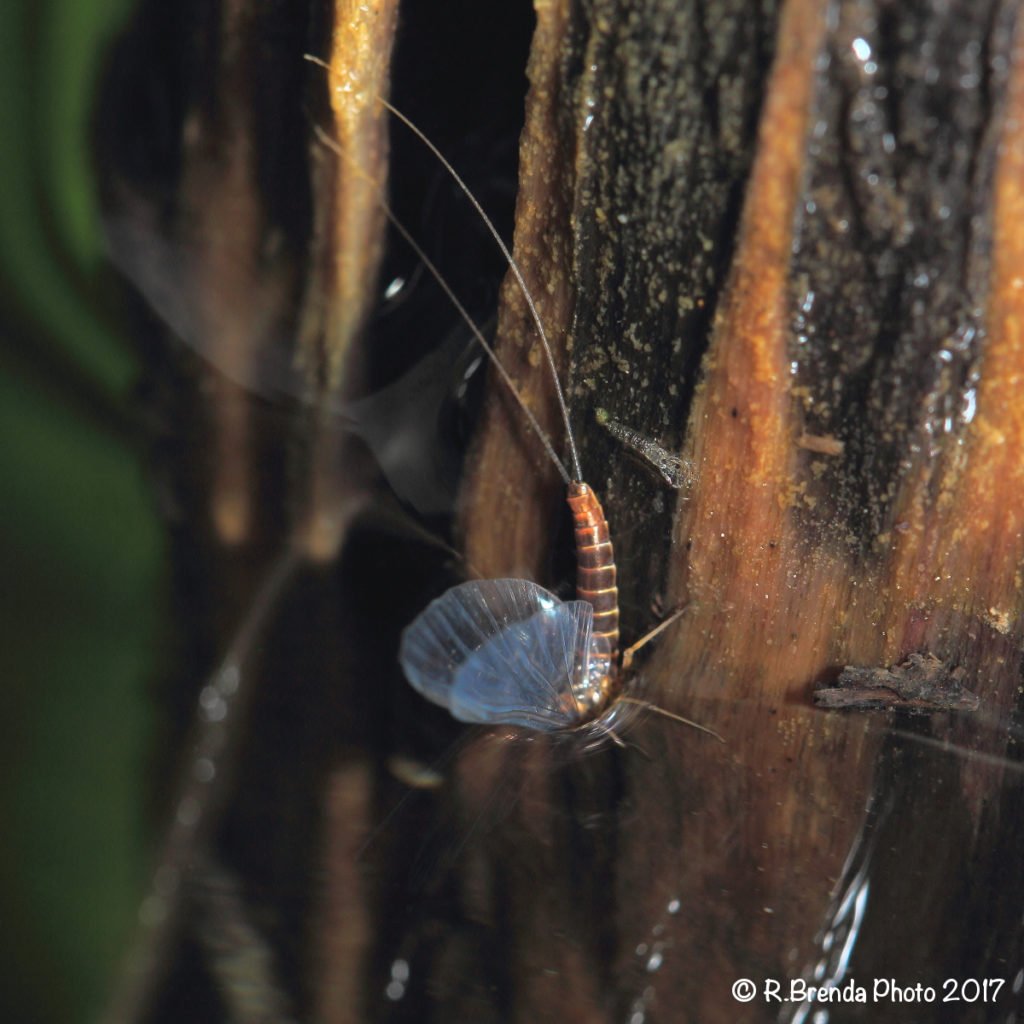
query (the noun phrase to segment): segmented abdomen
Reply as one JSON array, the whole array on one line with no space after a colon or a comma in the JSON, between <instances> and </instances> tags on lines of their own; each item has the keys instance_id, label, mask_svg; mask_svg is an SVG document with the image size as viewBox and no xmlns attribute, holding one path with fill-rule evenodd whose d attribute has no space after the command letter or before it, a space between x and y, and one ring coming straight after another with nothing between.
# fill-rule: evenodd
<instances>
[{"instance_id":1,"label":"segmented abdomen","mask_svg":"<svg viewBox=\"0 0 1024 1024\"><path fill-rule=\"evenodd\" d=\"M619 614L616 565L607 522L601 505L591 488L583 482L572 482L569 487L567 500L573 514L577 559L577 598L588 602L594 607L593 640L590 659L590 677L600 687L605 700L614 692L619 641Z\"/></svg>"}]
</instances>

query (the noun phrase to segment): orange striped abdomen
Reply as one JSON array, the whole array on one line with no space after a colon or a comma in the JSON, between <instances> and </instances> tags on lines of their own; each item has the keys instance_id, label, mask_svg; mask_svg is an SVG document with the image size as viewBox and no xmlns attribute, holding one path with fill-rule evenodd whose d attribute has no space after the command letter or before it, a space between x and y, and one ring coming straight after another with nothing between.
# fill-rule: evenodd
<instances>
[{"instance_id":1,"label":"orange striped abdomen","mask_svg":"<svg viewBox=\"0 0 1024 1024\"><path fill-rule=\"evenodd\" d=\"M599 686L604 700L608 699L615 689L619 636L619 613L616 566L607 521L600 503L591 488L583 482L571 482L567 500L573 515L577 558L577 599L589 602L594 607L593 639L590 658L590 677Z\"/></svg>"}]
</instances>

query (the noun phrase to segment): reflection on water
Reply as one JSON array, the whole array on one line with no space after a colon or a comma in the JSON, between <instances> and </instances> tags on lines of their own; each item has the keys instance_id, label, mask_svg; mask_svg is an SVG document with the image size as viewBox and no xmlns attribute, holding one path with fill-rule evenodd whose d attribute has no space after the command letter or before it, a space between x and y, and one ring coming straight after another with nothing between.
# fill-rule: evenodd
<instances>
[{"instance_id":1,"label":"reflection on water","mask_svg":"<svg viewBox=\"0 0 1024 1024\"><path fill-rule=\"evenodd\" d=\"M1020 906L1019 880L1000 857L1018 828L1022 775L1017 761L985 751L1006 743L1006 733L944 721L903 721L893 733L888 718L749 706L730 709L729 718L753 743L720 747L650 715L628 732L627 747L577 757L570 740L555 741L506 731L465 735L439 792L413 795L378 830L363 855L364 870L376 878L381 946L365 963L370 979L381 969L383 984L369 983L368 1019L504 1019L510 1004L515 1019L555 1019L560 1012L600 1020L904 1020L905 1007L878 1003L866 1017L856 1005L736 1003L731 986L739 977L789 986L789 978L824 987L889 978L938 986L948 977L1013 976L1018 969L1019 911L1000 916L995 907ZM938 749L927 741L932 731L962 733L959 743ZM998 1005L1004 1018L1013 1002L1008 984ZM986 798L977 804L978 771L985 773ZM715 707L708 700L700 705L707 721Z\"/></svg>"}]
</instances>

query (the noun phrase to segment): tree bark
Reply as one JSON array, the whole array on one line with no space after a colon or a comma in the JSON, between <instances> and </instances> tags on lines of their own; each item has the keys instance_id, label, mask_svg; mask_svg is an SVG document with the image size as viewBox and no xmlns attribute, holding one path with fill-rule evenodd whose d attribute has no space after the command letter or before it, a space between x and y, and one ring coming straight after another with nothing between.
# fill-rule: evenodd
<instances>
[{"instance_id":1,"label":"tree bark","mask_svg":"<svg viewBox=\"0 0 1024 1024\"><path fill-rule=\"evenodd\" d=\"M370 284L351 333L351 379L323 373L277 408L239 392L256 444L216 446L233 427L220 394L204 407L203 370L190 379L159 345L153 363L178 366L163 401L189 433L168 468L190 514L178 532L182 574L184 650L179 680L196 679L248 611L260 563L294 536L318 473L327 473L332 542L302 546L302 565L246 661L254 696L202 849L235 875L270 948L275 991L298 1016L328 1020L800 1020L811 1004L767 1002L764 981L867 984L868 1005L830 1006L830 1020L906 1020L906 1005L869 995L875 978L942 987L945 978L1005 978L997 1002L960 1005L950 1019L984 1019L1016 1009L1021 879L1003 866L1019 844L1021 787L1014 728L1021 677L1021 438L1020 249L1024 59L1016 4L792 1L771 4L540 0L527 61L528 9L510 6L503 38L488 37L485 23L400 11L391 96L443 146L459 141L438 110L484 128L470 176L496 195L513 160L490 159L519 130L519 75L529 76L518 163L514 252L553 342L585 477L605 504L617 553L624 641L632 643L678 606L687 611L640 656L625 691L720 732L724 745L647 709L633 715L622 748L502 729L462 729L406 687L395 660L399 633L431 597L462 575L526 575L563 594L572 583L571 542L557 473L494 373L488 376L478 417L462 382L461 335L419 397L433 417L429 431L398 423L395 439L421 435L447 457L454 423L469 435L453 530L462 565L417 539L380 530L387 487L374 478L366 445L339 431L330 412L384 386L392 407L426 334L442 340L457 322L421 280L386 317ZM310 259L343 258L312 229L375 158L351 142L331 175L273 149L259 120L314 109L322 78L280 56L269 64L293 89L268 112L248 113L250 173L237 185L259 230L239 232L209 203L202 233L235 240L251 273L275 228L287 241L271 322L295 325L339 297L321 272L299 289ZM390 180L401 216L433 220L429 252L455 251L451 275L480 314L490 300L474 271L488 242L463 214L438 221L425 186L435 171L395 129ZM496 350L559 450L567 446L550 375L519 289L507 278L498 303ZM233 985L210 916L184 909L167 957L180 982L157 995L154 1015L171 1017L201 989L202 962L229 1004ZM239 458L268 477L231 484L263 518L239 541L205 511ZM888 679L887 712L816 707L816 686L834 706ZM114 214L141 191L152 223L153 199L110 149L123 189L110 198ZM296 39L328 37L326 12L302 26L287 19L286 57L302 57ZM390 246L380 280L414 279L417 261ZM277 185L302 179L309 203L283 217ZM241 44L253 68L272 24L268 14ZM464 62L430 80L423 69L434 46ZM194 155L160 182L180 202ZM347 279L373 280L375 241L345 260L367 259ZM394 492L414 493L403 471L376 452ZM234 320L251 358L262 351L250 319ZM731 985L745 977L761 988L751 1003L736 1002ZM337 431L337 459L309 456ZM197 688L183 683L176 705L187 709ZM909 685L925 663L929 688Z\"/></svg>"}]
</instances>

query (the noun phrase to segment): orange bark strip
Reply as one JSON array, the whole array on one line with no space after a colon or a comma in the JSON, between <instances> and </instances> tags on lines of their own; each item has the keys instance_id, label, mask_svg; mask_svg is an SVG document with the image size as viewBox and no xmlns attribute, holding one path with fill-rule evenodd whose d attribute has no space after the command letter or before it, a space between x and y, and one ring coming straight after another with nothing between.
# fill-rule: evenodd
<instances>
[{"instance_id":1,"label":"orange bark strip","mask_svg":"<svg viewBox=\"0 0 1024 1024\"><path fill-rule=\"evenodd\" d=\"M563 108L560 55L569 15L566 4L538 0L536 24L527 71L530 84L520 149L520 182L515 214L514 255L544 323L557 361L564 357L564 341L570 320L573 291L566 271L570 264L570 188L566 176L572 159L550 142L565 135L556 115ZM560 509L562 489L536 438L524 424L521 412L508 402L489 403L473 459L474 465L462 494L462 522L467 558L483 575L498 576L513 572L541 579ZM550 374L537 333L516 282L509 273L502 288L495 349L525 401L558 449L563 439ZM523 508L551 510L548 515L523 515ZM491 386L500 394L501 386L496 380Z\"/></svg>"},{"instance_id":2,"label":"orange bark strip","mask_svg":"<svg viewBox=\"0 0 1024 1024\"><path fill-rule=\"evenodd\" d=\"M388 169L388 112L379 100L388 94L392 48L397 21L397 0L368 4L349 0L337 0L327 73L333 124L332 135L342 159L327 153L314 163L314 191L317 197L316 235L300 350L313 394L350 395L358 389L357 342L375 298L375 287L383 254L385 215L380 199ZM314 562L327 563L336 558L351 518L359 508L366 467L344 435L344 426L337 417L321 410L316 414L309 463L310 483L301 530L303 548Z\"/></svg>"},{"instance_id":3,"label":"orange bark strip","mask_svg":"<svg viewBox=\"0 0 1024 1024\"><path fill-rule=\"evenodd\" d=\"M256 182L254 125L251 110L237 98L247 96L251 69L235 49L223 53L217 72L224 100L204 103L189 113L184 132L185 168L181 189L181 223L212 225L198 237L192 285L199 302L196 344L224 376L212 376L207 392L211 419L215 433L210 501L211 521L218 539L230 547L248 541L253 530L255 473L251 458L252 410L249 396L238 381L247 379L256 364L270 323L269 313L281 295L281 281L262 271L256 260L267 225ZM224 37L240 36L246 32L246 20L235 4L223 9ZM230 230L218 229L219 225L230 225Z\"/></svg>"},{"instance_id":4,"label":"orange bark strip","mask_svg":"<svg viewBox=\"0 0 1024 1024\"><path fill-rule=\"evenodd\" d=\"M331 162L336 178L329 228L332 278L328 281L326 340L328 385L337 385L345 361L370 307L383 249L384 214L377 195L387 176L387 112L377 99L388 94L391 55L397 16L397 0L367 4L351 0L337 0L329 63L330 98L336 142L349 159Z\"/></svg>"},{"instance_id":5,"label":"orange bark strip","mask_svg":"<svg viewBox=\"0 0 1024 1024\"><path fill-rule=\"evenodd\" d=\"M704 383L695 403L690 426L699 481L680 521L677 543L683 551L689 541L689 564L679 565L671 590L696 604L693 617L677 634L676 665L694 666L695 651L714 650L716 676L723 668L759 679L764 688L805 683L826 654L823 638L830 626L820 611L806 629L799 598L814 588L804 575L795 593L791 573L799 558L789 510L801 496L797 480L796 440L801 431L792 410L789 382L788 271L814 77L814 67L824 28L823 5L812 0L792 0L783 15L778 51L762 113L757 150L741 223L739 247L706 362ZM792 623L801 622L801 636L794 641Z\"/></svg>"},{"instance_id":6,"label":"orange bark strip","mask_svg":"<svg viewBox=\"0 0 1024 1024\"><path fill-rule=\"evenodd\" d=\"M321 917L319 924L321 961L316 1018L328 1024L355 1024L366 1019L362 980L372 930L360 869L360 853L372 830L373 814L373 782L371 770L362 761L354 760L336 771L331 781L325 808L326 849L331 861L325 866L329 884L322 896Z\"/></svg>"},{"instance_id":7,"label":"orange bark strip","mask_svg":"<svg viewBox=\"0 0 1024 1024\"><path fill-rule=\"evenodd\" d=\"M707 936L727 932L722 910L703 894L727 890L737 895L746 946L768 962L784 948L794 963L808 963L815 954L811 941L859 829L859 813L870 790L877 740L868 718L820 714L808 708L813 680L836 659L844 641L870 649L875 642L846 611L855 601L855 577L841 555L824 546L815 551L799 529L793 510L808 498L799 474L806 461L799 403L791 393L789 365L789 274L795 216L801 198L804 156L827 5L823 0L789 0L783 9L734 260L688 427L697 483L678 513L669 604L689 604L678 628L671 628L641 673L650 699L721 733L725 745L695 743L692 733L664 730L665 755L650 754L651 780L670 763L701 813L689 816L678 840L662 844L680 863L677 898L696 912L677 926L675 941L693 970L684 994L696 1020L715 1018L715 991L730 984L737 971L726 945L708 945ZM789 884L801 856L816 866L799 886Z\"/></svg>"}]
</instances>

